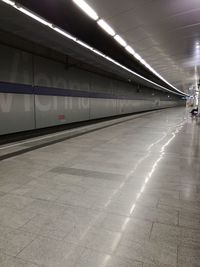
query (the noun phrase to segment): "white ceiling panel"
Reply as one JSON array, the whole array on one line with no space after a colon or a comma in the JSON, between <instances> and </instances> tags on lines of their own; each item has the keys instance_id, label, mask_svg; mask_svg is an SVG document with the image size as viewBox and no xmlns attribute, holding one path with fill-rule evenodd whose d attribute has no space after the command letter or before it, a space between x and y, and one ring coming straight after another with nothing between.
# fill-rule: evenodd
<instances>
[{"instance_id":1,"label":"white ceiling panel","mask_svg":"<svg viewBox=\"0 0 200 267\"><path fill-rule=\"evenodd\" d=\"M97 12L101 17L105 18L114 29L119 34L160 74L171 83L175 82L179 89L187 90L190 85L194 82L194 67L200 65L200 58L195 50L195 43L200 41L200 0L115 0L86 0Z\"/></svg>"},{"instance_id":2,"label":"white ceiling panel","mask_svg":"<svg viewBox=\"0 0 200 267\"><path fill-rule=\"evenodd\" d=\"M114 17L124 12L126 12L130 10L134 10L137 7L141 6L144 7L155 0L125 0L121 1L115 0L88 0L87 3L91 5L91 7L95 9L99 15L105 19L109 19L112 17Z\"/></svg>"}]
</instances>

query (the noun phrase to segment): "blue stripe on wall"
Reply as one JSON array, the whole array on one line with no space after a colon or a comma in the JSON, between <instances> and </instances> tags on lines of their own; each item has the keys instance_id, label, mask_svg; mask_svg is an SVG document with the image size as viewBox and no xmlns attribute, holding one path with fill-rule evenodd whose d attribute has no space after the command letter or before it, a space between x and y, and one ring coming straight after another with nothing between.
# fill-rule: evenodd
<instances>
[{"instance_id":1,"label":"blue stripe on wall","mask_svg":"<svg viewBox=\"0 0 200 267\"><path fill-rule=\"evenodd\" d=\"M95 98L114 99L119 98L111 94L102 93L85 91L78 90L64 89L48 87L42 87L29 85L19 84L4 82L0 82L0 93L5 93L24 94L47 95L52 96L63 96L78 97Z\"/></svg>"},{"instance_id":2,"label":"blue stripe on wall","mask_svg":"<svg viewBox=\"0 0 200 267\"><path fill-rule=\"evenodd\" d=\"M90 93L86 91L73 90L69 89L52 88L50 87L40 87L36 86L35 88L34 86L34 94L39 95L43 95L60 96L65 96L82 97L90 97Z\"/></svg>"},{"instance_id":3,"label":"blue stripe on wall","mask_svg":"<svg viewBox=\"0 0 200 267\"><path fill-rule=\"evenodd\" d=\"M39 95L43 95L60 96L78 97L95 98L102 98L106 99L110 98L115 99L118 97L113 95L112 94L86 91L79 90L63 89L56 88L42 87L36 87L38 86L34 87L34 94Z\"/></svg>"},{"instance_id":4,"label":"blue stripe on wall","mask_svg":"<svg viewBox=\"0 0 200 267\"><path fill-rule=\"evenodd\" d=\"M34 86L30 85L20 84L5 82L1 82L0 80L0 93L4 93L23 94L46 95L50 96L77 97L92 98L113 99L117 99L138 100L144 100L144 98L141 94L137 94L133 97L135 98L121 96L117 96L107 93L95 92L78 90L66 89L47 87ZM170 101L173 99L167 98L166 97L165 101ZM146 100L152 100L152 98L147 96Z\"/></svg>"},{"instance_id":5,"label":"blue stripe on wall","mask_svg":"<svg viewBox=\"0 0 200 267\"><path fill-rule=\"evenodd\" d=\"M19 84L4 82L0 82L0 93L9 93L26 94L33 94L33 87L31 85Z\"/></svg>"}]
</instances>

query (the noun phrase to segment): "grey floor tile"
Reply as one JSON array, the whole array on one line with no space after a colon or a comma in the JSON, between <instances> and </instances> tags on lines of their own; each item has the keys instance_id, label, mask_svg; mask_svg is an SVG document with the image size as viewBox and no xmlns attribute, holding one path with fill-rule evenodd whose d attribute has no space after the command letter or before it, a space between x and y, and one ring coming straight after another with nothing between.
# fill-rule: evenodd
<instances>
[{"instance_id":1,"label":"grey floor tile","mask_svg":"<svg viewBox=\"0 0 200 267\"><path fill-rule=\"evenodd\" d=\"M35 216L35 215L32 211L28 210L19 210L19 211L13 208L1 207L0 208L0 225L11 227L16 229L22 226Z\"/></svg>"},{"instance_id":2,"label":"grey floor tile","mask_svg":"<svg viewBox=\"0 0 200 267\"><path fill-rule=\"evenodd\" d=\"M48 239L40 237L35 240L20 253L19 252L18 257L23 259L34 263L39 265L51 267L61 267L65 266L67 267L74 266L74 265L81 255L82 253L84 248L74 246L73 244L68 243L51 239Z\"/></svg>"},{"instance_id":3,"label":"grey floor tile","mask_svg":"<svg viewBox=\"0 0 200 267\"><path fill-rule=\"evenodd\" d=\"M3 267L42 267L41 265L37 265L30 262L19 259L15 257L10 257L8 258L1 263L0 261L1 266L0 264L0 266Z\"/></svg>"},{"instance_id":4,"label":"grey floor tile","mask_svg":"<svg viewBox=\"0 0 200 267\"><path fill-rule=\"evenodd\" d=\"M46 183L51 184L55 186L56 185L64 186L65 184L66 186L73 185L80 185L83 179L82 177L77 176L73 175L61 174L57 174L54 172L49 171L49 172L46 173L40 176L39 181L43 180L43 183L48 184Z\"/></svg>"},{"instance_id":5,"label":"grey floor tile","mask_svg":"<svg viewBox=\"0 0 200 267\"><path fill-rule=\"evenodd\" d=\"M191 212L192 211L185 211L181 210L179 213L179 225L185 227L196 229L198 230L199 229L200 231L200 214L196 214Z\"/></svg>"},{"instance_id":6,"label":"grey floor tile","mask_svg":"<svg viewBox=\"0 0 200 267\"><path fill-rule=\"evenodd\" d=\"M23 249L29 244L36 238L36 235L28 233L23 231L17 230L12 230L11 232L5 233L0 236L0 251L8 255L15 256Z\"/></svg>"},{"instance_id":7,"label":"grey floor tile","mask_svg":"<svg viewBox=\"0 0 200 267\"><path fill-rule=\"evenodd\" d=\"M90 163L83 161L85 162L80 163L76 163L71 167L78 169L85 170L93 172L97 172L108 173L116 175L116 177L120 175L124 175L128 174L131 170L131 168L130 167L122 168L124 167L119 168L121 167L116 168L114 164L109 164L105 163L102 161L100 166L98 161L94 162L88 162Z\"/></svg>"},{"instance_id":8,"label":"grey floor tile","mask_svg":"<svg viewBox=\"0 0 200 267\"><path fill-rule=\"evenodd\" d=\"M2 197L1 196L0 206L16 209L20 209L19 210L24 208L33 202L33 199L27 197L14 195L12 194L7 194Z\"/></svg>"},{"instance_id":9,"label":"grey floor tile","mask_svg":"<svg viewBox=\"0 0 200 267\"><path fill-rule=\"evenodd\" d=\"M6 193L10 192L15 189L19 188L19 184L15 183L10 183L4 182L3 184L2 179L0 179L0 189L1 193Z\"/></svg>"},{"instance_id":10,"label":"grey floor tile","mask_svg":"<svg viewBox=\"0 0 200 267\"><path fill-rule=\"evenodd\" d=\"M146 220L148 220L154 222L158 222L162 223L171 224L175 225L178 224L178 213L177 211L173 209L155 208L147 207L140 205L136 205L136 207L132 214L132 217L139 218Z\"/></svg>"},{"instance_id":11,"label":"grey floor tile","mask_svg":"<svg viewBox=\"0 0 200 267\"><path fill-rule=\"evenodd\" d=\"M94 202L95 201L95 197L93 195L93 197L86 194L83 194L71 192L67 192L58 197L57 202L63 204L74 206L78 206L86 208L90 208Z\"/></svg>"},{"instance_id":12,"label":"grey floor tile","mask_svg":"<svg viewBox=\"0 0 200 267\"><path fill-rule=\"evenodd\" d=\"M137 260L145 263L152 264L157 264L159 267L159 264L163 264L170 265L175 267L177 262L177 246L153 242L151 241L136 242L132 241L129 241L125 240L127 241L122 241L118 247L115 252L116 255L134 260Z\"/></svg>"},{"instance_id":13,"label":"grey floor tile","mask_svg":"<svg viewBox=\"0 0 200 267\"><path fill-rule=\"evenodd\" d=\"M72 168L58 167L51 170L51 171L56 173L65 174L80 176L87 177L91 177L99 179L111 180L115 180L120 179L120 181L123 177L123 176L116 173L116 174L100 171L90 170L84 169Z\"/></svg>"},{"instance_id":14,"label":"grey floor tile","mask_svg":"<svg viewBox=\"0 0 200 267\"><path fill-rule=\"evenodd\" d=\"M180 244L181 240L181 228L177 226L167 225L166 224L154 223L153 226L151 234L151 240L152 240L165 243L178 244L176 245Z\"/></svg>"},{"instance_id":15,"label":"grey floor tile","mask_svg":"<svg viewBox=\"0 0 200 267\"><path fill-rule=\"evenodd\" d=\"M120 241L122 236L120 232L114 232L102 229L98 229L90 227L92 228L90 228L85 229L81 234L78 240L74 234L74 240L70 235L70 239L66 238L66 240L71 240L69 241L73 243L90 249L93 249L101 253L105 253L110 254L114 252Z\"/></svg>"},{"instance_id":16,"label":"grey floor tile","mask_svg":"<svg viewBox=\"0 0 200 267\"><path fill-rule=\"evenodd\" d=\"M151 222L139 219L116 215L114 214L103 214L98 221L94 226L100 228L110 231L117 232L121 232L122 234L122 238L133 240L136 239L141 239L141 240L149 238L151 229L152 228L152 224Z\"/></svg>"},{"instance_id":17,"label":"grey floor tile","mask_svg":"<svg viewBox=\"0 0 200 267\"><path fill-rule=\"evenodd\" d=\"M127 259L129 258L118 257L113 256L109 258L106 262L105 267L143 267L143 263L135 260Z\"/></svg>"},{"instance_id":18,"label":"grey floor tile","mask_svg":"<svg viewBox=\"0 0 200 267\"><path fill-rule=\"evenodd\" d=\"M200 266L200 247L196 248L180 247L178 251L178 267L196 267Z\"/></svg>"},{"instance_id":19,"label":"grey floor tile","mask_svg":"<svg viewBox=\"0 0 200 267\"><path fill-rule=\"evenodd\" d=\"M118 257L116 256L112 256L108 254L106 254L100 253L94 250L89 249L85 249L83 253L80 258L76 264L76 267L103 267L101 266L108 267L141 267L144 265L140 262L136 261L125 258Z\"/></svg>"},{"instance_id":20,"label":"grey floor tile","mask_svg":"<svg viewBox=\"0 0 200 267\"><path fill-rule=\"evenodd\" d=\"M50 217L39 214L25 224L19 229L30 233L31 233L43 236L44 237L61 240L63 240L66 236L68 234L73 230L74 224L66 220L67 221L62 220L62 218L58 218L56 217L52 218Z\"/></svg>"},{"instance_id":21,"label":"grey floor tile","mask_svg":"<svg viewBox=\"0 0 200 267\"><path fill-rule=\"evenodd\" d=\"M0 198L6 194L5 192L0 192Z\"/></svg>"},{"instance_id":22,"label":"grey floor tile","mask_svg":"<svg viewBox=\"0 0 200 267\"><path fill-rule=\"evenodd\" d=\"M62 205L58 203L55 203L51 201L41 200L35 200L23 209L24 212L30 212L32 213L32 217L38 214L47 215L50 217L56 217L63 213L66 209L66 206Z\"/></svg>"},{"instance_id":23,"label":"grey floor tile","mask_svg":"<svg viewBox=\"0 0 200 267\"><path fill-rule=\"evenodd\" d=\"M166 199L165 197L165 199L161 199L159 202L159 204L168 206L173 207L179 209L185 209L198 212L198 211L200 207L199 201L191 201L177 200L170 198Z\"/></svg>"},{"instance_id":24,"label":"grey floor tile","mask_svg":"<svg viewBox=\"0 0 200 267\"><path fill-rule=\"evenodd\" d=\"M110 267L177 267L177 250L178 252L178 267L195 267L200 266L199 253L200 241L200 213L199 196L200 180L199 175L200 167L199 163L200 157L195 153L199 141L197 137L198 127L185 118L182 109L169 109L130 121L74 138L46 147L0 162L0 267L73 267L77 266ZM5 256L4 252L18 257ZM183 124L180 129L180 120Z\"/></svg>"},{"instance_id":25,"label":"grey floor tile","mask_svg":"<svg viewBox=\"0 0 200 267\"><path fill-rule=\"evenodd\" d=\"M144 262L143 267L172 267L172 265L159 263L160 264L151 264L145 263Z\"/></svg>"},{"instance_id":26,"label":"grey floor tile","mask_svg":"<svg viewBox=\"0 0 200 267\"><path fill-rule=\"evenodd\" d=\"M11 257L7 255L0 252L0 266L7 267L6 263L10 260Z\"/></svg>"},{"instance_id":27,"label":"grey floor tile","mask_svg":"<svg viewBox=\"0 0 200 267\"><path fill-rule=\"evenodd\" d=\"M105 265L107 261L110 257L110 255L97 252L97 251L89 249L85 249L80 257L76 263L76 267L94 267L92 266L98 267L105 266Z\"/></svg>"}]
</instances>

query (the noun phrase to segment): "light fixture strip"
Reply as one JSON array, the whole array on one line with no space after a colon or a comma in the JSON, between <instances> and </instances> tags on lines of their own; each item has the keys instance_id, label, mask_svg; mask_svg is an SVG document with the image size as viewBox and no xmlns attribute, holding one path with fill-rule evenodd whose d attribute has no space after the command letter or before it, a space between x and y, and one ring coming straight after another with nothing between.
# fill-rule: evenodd
<instances>
[{"instance_id":1,"label":"light fixture strip","mask_svg":"<svg viewBox=\"0 0 200 267\"><path fill-rule=\"evenodd\" d=\"M126 41L120 36L119 35L115 35L114 38L121 46L126 47L127 45Z\"/></svg>"},{"instance_id":2,"label":"light fixture strip","mask_svg":"<svg viewBox=\"0 0 200 267\"><path fill-rule=\"evenodd\" d=\"M3 2L9 5L14 6L15 4L15 2L11 0L2 0Z\"/></svg>"},{"instance_id":3,"label":"light fixture strip","mask_svg":"<svg viewBox=\"0 0 200 267\"><path fill-rule=\"evenodd\" d=\"M74 3L80 8L91 18L96 21L97 19L98 21L99 17L93 8L88 5L84 0L73 0Z\"/></svg>"},{"instance_id":4,"label":"light fixture strip","mask_svg":"<svg viewBox=\"0 0 200 267\"><path fill-rule=\"evenodd\" d=\"M44 25L50 28L56 32L75 42L89 50L94 52L94 53L99 55L118 66L132 74L154 85L171 93L175 93L179 95L185 95L186 97L186 94L175 87L166 81L167 84L174 88L176 92L170 90L146 78L128 68L97 50L96 50L80 40L71 35L59 28L54 26L53 24L29 10L10 0L0 0L1 1L13 7L19 11L35 20ZM116 35L114 30L103 20L99 19L97 23L101 26L103 25L105 31L106 30L110 35L114 36ZM138 60L142 60L142 59L130 46L126 46L125 48L129 53L138 58ZM155 74L155 70L153 70L147 63L146 64L149 69L150 69L150 67ZM161 76L157 72L157 76Z\"/></svg>"},{"instance_id":5,"label":"light fixture strip","mask_svg":"<svg viewBox=\"0 0 200 267\"><path fill-rule=\"evenodd\" d=\"M28 10L22 7L18 7L16 6L17 9L26 15L32 18L45 25L45 26L49 26L51 29L52 25L52 24L47 21L39 16Z\"/></svg>"},{"instance_id":6,"label":"light fixture strip","mask_svg":"<svg viewBox=\"0 0 200 267\"><path fill-rule=\"evenodd\" d=\"M134 55L136 52L134 50L131 46L127 45L125 48L130 54Z\"/></svg>"},{"instance_id":7,"label":"light fixture strip","mask_svg":"<svg viewBox=\"0 0 200 267\"><path fill-rule=\"evenodd\" d=\"M138 61L141 61L142 59L142 57L137 53L135 53L134 56Z\"/></svg>"},{"instance_id":8,"label":"light fixture strip","mask_svg":"<svg viewBox=\"0 0 200 267\"><path fill-rule=\"evenodd\" d=\"M116 33L115 32L112 28L105 20L101 19L100 18L97 22L100 27L110 35L113 36L115 36Z\"/></svg>"},{"instance_id":9,"label":"light fixture strip","mask_svg":"<svg viewBox=\"0 0 200 267\"><path fill-rule=\"evenodd\" d=\"M65 37L67 37L67 38L72 40L75 41L76 41L76 38L66 32L61 29L57 27L53 27L53 30L57 32Z\"/></svg>"},{"instance_id":10,"label":"light fixture strip","mask_svg":"<svg viewBox=\"0 0 200 267\"><path fill-rule=\"evenodd\" d=\"M86 48L93 51L93 48L84 42L83 42L80 40L76 40L77 43Z\"/></svg>"}]
</instances>

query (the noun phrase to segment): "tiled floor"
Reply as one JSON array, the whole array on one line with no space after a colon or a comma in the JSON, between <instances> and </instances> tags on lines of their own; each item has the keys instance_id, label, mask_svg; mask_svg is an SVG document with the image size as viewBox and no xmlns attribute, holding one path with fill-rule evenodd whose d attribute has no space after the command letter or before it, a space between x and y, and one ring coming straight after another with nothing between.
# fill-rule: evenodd
<instances>
[{"instance_id":1,"label":"tiled floor","mask_svg":"<svg viewBox=\"0 0 200 267\"><path fill-rule=\"evenodd\" d=\"M0 162L0 267L141 267L200 267L200 127L196 122L192 122L184 108L175 108L165 110L90 133L18 156Z\"/></svg>"}]
</instances>

